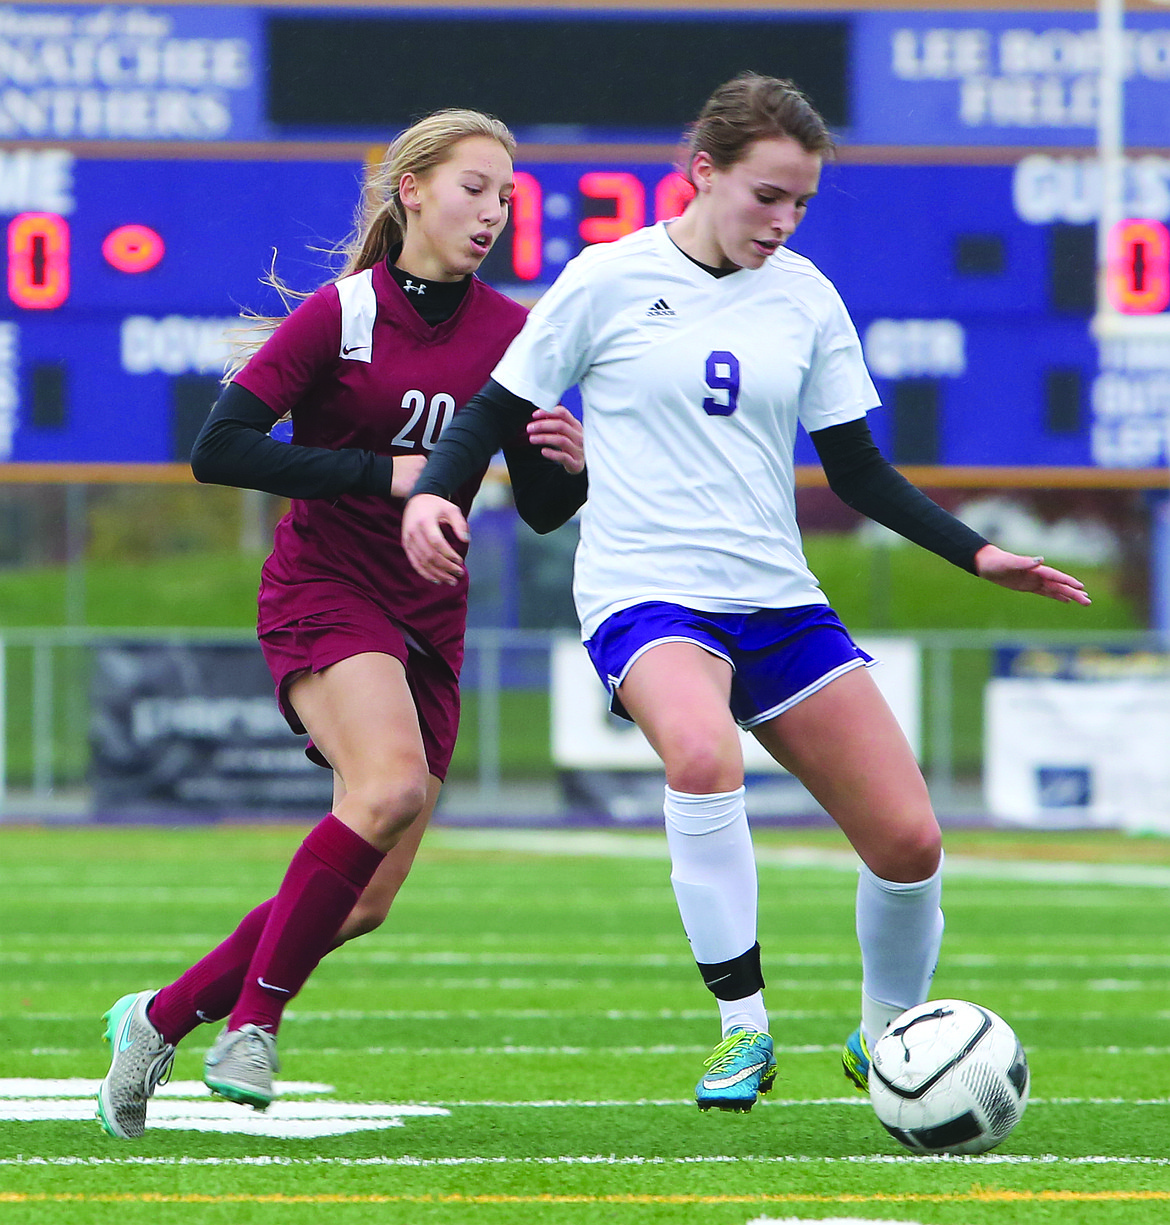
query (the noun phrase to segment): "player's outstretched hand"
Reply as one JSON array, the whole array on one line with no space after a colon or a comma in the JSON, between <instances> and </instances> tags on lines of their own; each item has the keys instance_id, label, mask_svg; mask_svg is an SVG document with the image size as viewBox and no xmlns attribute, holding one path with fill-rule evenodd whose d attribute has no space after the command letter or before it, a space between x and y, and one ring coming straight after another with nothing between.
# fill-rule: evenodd
<instances>
[{"instance_id":1,"label":"player's outstretched hand","mask_svg":"<svg viewBox=\"0 0 1170 1225\"><path fill-rule=\"evenodd\" d=\"M432 494L420 494L409 499L404 509L402 527L402 542L409 561L418 573L430 582L448 585L456 584L464 572L463 559L444 534L445 525L458 540L466 543L469 539L469 530L463 514L456 505Z\"/></svg>"},{"instance_id":2,"label":"player's outstretched hand","mask_svg":"<svg viewBox=\"0 0 1170 1225\"><path fill-rule=\"evenodd\" d=\"M408 498L429 458L425 455L395 455L393 459L391 493L393 497Z\"/></svg>"},{"instance_id":3,"label":"player's outstretched hand","mask_svg":"<svg viewBox=\"0 0 1170 1225\"><path fill-rule=\"evenodd\" d=\"M543 456L560 464L571 474L579 474L585 467L583 432L582 424L561 404L552 409L536 409L527 427L528 438L533 445L540 447Z\"/></svg>"},{"instance_id":4,"label":"player's outstretched hand","mask_svg":"<svg viewBox=\"0 0 1170 1225\"><path fill-rule=\"evenodd\" d=\"M979 576L1010 589L1033 593L1062 602L1089 605L1091 601L1082 582L1043 563L1043 557L1032 557L1013 554L989 544L982 547L975 555L976 570Z\"/></svg>"}]
</instances>

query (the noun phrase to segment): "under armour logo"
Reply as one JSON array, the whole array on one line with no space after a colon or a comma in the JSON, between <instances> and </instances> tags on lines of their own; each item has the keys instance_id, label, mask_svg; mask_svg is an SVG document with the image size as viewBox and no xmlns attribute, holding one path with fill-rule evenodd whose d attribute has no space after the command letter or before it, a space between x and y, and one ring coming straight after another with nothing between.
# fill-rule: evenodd
<instances>
[{"instance_id":1,"label":"under armour logo","mask_svg":"<svg viewBox=\"0 0 1170 1225\"><path fill-rule=\"evenodd\" d=\"M426 284L417 284L408 278L405 282L403 287L405 292L414 292L420 295L424 295L426 291Z\"/></svg>"}]
</instances>

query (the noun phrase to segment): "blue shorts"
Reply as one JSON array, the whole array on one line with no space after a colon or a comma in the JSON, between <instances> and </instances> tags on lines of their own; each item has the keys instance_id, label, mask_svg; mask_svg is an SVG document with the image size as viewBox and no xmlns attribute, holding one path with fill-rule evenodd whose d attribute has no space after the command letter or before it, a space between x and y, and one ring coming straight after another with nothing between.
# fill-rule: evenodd
<instances>
[{"instance_id":1,"label":"blue shorts","mask_svg":"<svg viewBox=\"0 0 1170 1225\"><path fill-rule=\"evenodd\" d=\"M762 610L747 614L706 613L655 600L622 610L607 618L585 645L597 672L611 693L611 712L629 720L616 692L634 662L651 647L668 642L692 642L729 663L733 670L729 709L738 724L746 730L772 719L853 668L872 665L875 660L855 644L835 612L827 604Z\"/></svg>"}]
</instances>

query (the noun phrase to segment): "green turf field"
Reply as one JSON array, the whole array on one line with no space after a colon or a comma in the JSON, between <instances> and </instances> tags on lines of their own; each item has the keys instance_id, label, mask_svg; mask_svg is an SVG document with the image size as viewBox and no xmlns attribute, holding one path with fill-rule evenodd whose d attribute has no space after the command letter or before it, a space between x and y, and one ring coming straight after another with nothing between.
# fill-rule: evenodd
<instances>
[{"instance_id":1,"label":"green turf field","mask_svg":"<svg viewBox=\"0 0 1170 1225\"><path fill-rule=\"evenodd\" d=\"M329 958L294 1005L280 1036L286 1094L265 1116L210 1100L197 1083L207 1030L187 1040L144 1140L118 1143L100 1132L87 1095L105 1070L100 1015L120 993L169 981L273 887L302 829L221 826L177 829L0 829L0 1222L368 1223L731 1223L798 1218L987 1225L1021 1222L1150 1225L1170 1220L1170 950L1170 842L1111 835L956 833L949 839L948 934L934 995L977 999L1013 1022L1031 1056L1034 1095L1019 1129L996 1151L981 1158L917 1159L903 1154L841 1078L836 1049L856 1021L857 959L852 937L853 866L829 831L759 833L765 966L781 1073L776 1092L749 1116L699 1115L688 1099L715 1032L710 1005L680 935L659 838L653 834L434 832L388 926Z\"/></svg>"}]
</instances>

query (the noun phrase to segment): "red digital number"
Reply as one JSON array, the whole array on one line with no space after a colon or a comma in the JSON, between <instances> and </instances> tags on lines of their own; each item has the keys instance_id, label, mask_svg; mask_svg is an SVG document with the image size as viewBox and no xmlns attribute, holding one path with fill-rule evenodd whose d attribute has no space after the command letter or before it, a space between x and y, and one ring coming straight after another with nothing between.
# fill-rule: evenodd
<instances>
[{"instance_id":1,"label":"red digital number","mask_svg":"<svg viewBox=\"0 0 1170 1225\"><path fill-rule=\"evenodd\" d=\"M160 235L148 226L136 224L127 224L117 228L107 235L102 245L102 253L107 262L117 270L131 274L148 271L159 263L165 252L165 245Z\"/></svg>"},{"instance_id":2,"label":"red digital number","mask_svg":"<svg viewBox=\"0 0 1170 1225\"><path fill-rule=\"evenodd\" d=\"M69 293L69 226L65 218L57 214L28 212L17 215L8 225L8 291L10 299L19 307L32 310L57 308L65 302Z\"/></svg>"},{"instance_id":3,"label":"red digital number","mask_svg":"<svg viewBox=\"0 0 1170 1225\"><path fill-rule=\"evenodd\" d=\"M633 173L614 171L590 171L582 175L579 181L579 190L584 196L595 199L615 201L615 215L584 218L580 223L579 234L589 244L610 242L643 227L645 220L645 191L639 179Z\"/></svg>"},{"instance_id":4,"label":"red digital number","mask_svg":"<svg viewBox=\"0 0 1170 1225\"><path fill-rule=\"evenodd\" d=\"M1106 279L1108 299L1115 309L1126 314L1155 314L1165 310L1170 301L1170 232L1162 222L1144 219L1128 219L1115 224L1108 237Z\"/></svg>"},{"instance_id":5,"label":"red digital number","mask_svg":"<svg viewBox=\"0 0 1170 1225\"><path fill-rule=\"evenodd\" d=\"M672 219L680 215L695 194L695 189L685 177L675 170L659 181L655 190L655 208L656 220L660 221Z\"/></svg>"},{"instance_id":6,"label":"red digital number","mask_svg":"<svg viewBox=\"0 0 1170 1225\"><path fill-rule=\"evenodd\" d=\"M514 189L511 205L513 264L514 273L519 279L528 281L536 279L541 274L543 257L542 216L542 190L539 182L531 173L516 171L514 175Z\"/></svg>"}]
</instances>

